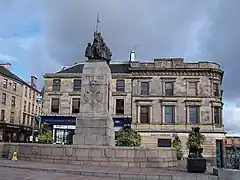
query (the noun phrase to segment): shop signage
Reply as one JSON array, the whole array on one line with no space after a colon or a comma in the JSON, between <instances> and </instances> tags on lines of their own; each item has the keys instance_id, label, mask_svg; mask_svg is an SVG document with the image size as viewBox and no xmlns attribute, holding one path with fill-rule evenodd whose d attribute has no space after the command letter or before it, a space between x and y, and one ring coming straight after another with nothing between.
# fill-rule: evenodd
<instances>
[{"instance_id":1,"label":"shop signage","mask_svg":"<svg viewBox=\"0 0 240 180\"><path fill-rule=\"evenodd\" d=\"M14 125L6 125L7 128L11 128L18 129L21 127Z\"/></svg>"},{"instance_id":2,"label":"shop signage","mask_svg":"<svg viewBox=\"0 0 240 180\"><path fill-rule=\"evenodd\" d=\"M76 129L76 126L72 125L54 125L53 128L56 129L74 129L72 130Z\"/></svg>"},{"instance_id":3,"label":"shop signage","mask_svg":"<svg viewBox=\"0 0 240 180\"><path fill-rule=\"evenodd\" d=\"M28 127L24 127L24 130L31 131L32 129Z\"/></svg>"},{"instance_id":4,"label":"shop signage","mask_svg":"<svg viewBox=\"0 0 240 180\"><path fill-rule=\"evenodd\" d=\"M171 134L161 133L151 133L150 136L171 136L169 137L173 136Z\"/></svg>"}]
</instances>

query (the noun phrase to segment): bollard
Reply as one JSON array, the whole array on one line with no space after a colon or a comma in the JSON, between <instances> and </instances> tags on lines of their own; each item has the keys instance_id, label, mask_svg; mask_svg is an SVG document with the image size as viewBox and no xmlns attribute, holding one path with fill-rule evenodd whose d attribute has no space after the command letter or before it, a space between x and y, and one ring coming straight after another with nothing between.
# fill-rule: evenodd
<instances>
[{"instance_id":1,"label":"bollard","mask_svg":"<svg viewBox=\"0 0 240 180\"><path fill-rule=\"evenodd\" d=\"M14 152L13 155L12 160L18 160L17 157L17 152Z\"/></svg>"},{"instance_id":2,"label":"bollard","mask_svg":"<svg viewBox=\"0 0 240 180\"><path fill-rule=\"evenodd\" d=\"M11 160L12 158L12 152L11 154L10 149L8 155L8 160Z\"/></svg>"}]
</instances>

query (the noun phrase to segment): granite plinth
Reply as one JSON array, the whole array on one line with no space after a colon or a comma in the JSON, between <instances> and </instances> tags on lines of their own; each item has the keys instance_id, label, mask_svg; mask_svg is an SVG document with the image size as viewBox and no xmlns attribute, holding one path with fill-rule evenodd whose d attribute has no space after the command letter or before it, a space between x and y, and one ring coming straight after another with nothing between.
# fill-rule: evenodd
<instances>
[{"instance_id":1,"label":"granite plinth","mask_svg":"<svg viewBox=\"0 0 240 180\"><path fill-rule=\"evenodd\" d=\"M64 145L46 144L24 143L0 143L0 155L7 158L9 153L17 152L19 160L24 160L45 162L63 164L95 165L99 166L103 166L140 167L152 167L156 168L161 167L172 167L177 165L176 151L171 148L154 148L132 147L103 146L72 145Z\"/></svg>"},{"instance_id":2,"label":"granite plinth","mask_svg":"<svg viewBox=\"0 0 240 180\"><path fill-rule=\"evenodd\" d=\"M106 61L89 61L84 64L82 75L81 97L80 108L80 112L78 118L77 116L75 135L73 141L74 144L83 145L115 146L115 141L114 124L109 110L109 106L111 98L111 90L110 86L111 76L111 72L109 67Z\"/></svg>"}]
</instances>

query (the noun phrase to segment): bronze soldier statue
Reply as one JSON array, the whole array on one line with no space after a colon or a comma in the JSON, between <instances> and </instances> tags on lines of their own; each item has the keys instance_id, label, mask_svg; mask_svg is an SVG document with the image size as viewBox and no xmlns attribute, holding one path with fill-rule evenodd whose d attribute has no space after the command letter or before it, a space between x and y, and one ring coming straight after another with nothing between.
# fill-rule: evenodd
<instances>
[{"instance_id":1,"label":"bronze soldier statue","mask_svg":"<svg viewBox=\"0 0 240 180\"><path fill-rule=\"evenodd\" d=\"M100 32L94 32L94 39L92 45L90 44L92 43L88 43L88 45L85 52L85 57L89 58L87 59L90 60L103 60L107 61L108 65L111 60L112 54L110 50L105 43L103 38L102 37Z\"/></svg>"},{"instance_id":2,"label":"bronze soldier statue","mask_svg":"<svg viewBox=\"0 0 240 180\"><path fill-rule=\"evenodd\" d=\"M88 43L87 47L85 51L85 57L89 58L87 59L92 59L93 55L91 43Z\"/></svg>"}]
</instances>

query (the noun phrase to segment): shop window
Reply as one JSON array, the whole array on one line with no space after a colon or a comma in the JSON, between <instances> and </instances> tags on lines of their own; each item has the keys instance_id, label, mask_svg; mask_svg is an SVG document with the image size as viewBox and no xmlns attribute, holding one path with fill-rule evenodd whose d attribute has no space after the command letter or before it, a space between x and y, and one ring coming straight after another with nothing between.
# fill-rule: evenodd
<instances>
[{"instance_id":1,"label":"shop window","mask_svg":"<svg viewBox=\"0 0 240 180\"><path fill-rule=\"evenodd\" d=\"M27 126L29 126L30 122L30 115L27 115Z\"/></svg>"},{"instance_id":2,"label":"shop window","mask_svg":"<svg viewBox=\"0 0 240 180\"><path fill-rule=\"evenodd\" d=\"M32 115L31 118L31 122L30 126L33 126L33 119L34 119Z\"/></svg>"},{"instance_id":3,"label":"shop window","mask_svg":"<svg viewBox=\"0 0 240 180\"><path fill-rule=\"evenodd\" d=\"M125 80L123 80L117 79L116 84L116 91L119 92L125 92Z\"/></svg>"},{"instance_id":4,"label":"shop window","mask_svg":"<svg viewBox=\"0 0 240 180\"><path fill-rule=\"evenodd\" d=\"M80 111L80 98L73 98L72 101L72 113L79 113Z\"/></svg>"},{"instance_id":5,"label":"shop window","mask_svg":"<svg viewBox=\"0 0 240 180\"><path fill-rule=\"evenodd\" d=\"M116 115L124 115L124 99L116 99Z\"/></svg>"},{"instance_id":6,"label":"shop window","mask_svg":"<svg viewBox=\"0 0 240 180\"><path fill-rule=\"evenodd\" d=\"M23 118L22 125L25 125L26 119L26 115L27 114L23 113Z\"/></svg>"},{"instance_id":7,"label":"shop window","mask_svg":"<svg viewBox=\"0 0 240 180\"><path fill-rule=\"evenodd\" d=\"M158 139L158 147L171 147L171 139Z\"/></svg>"},{"instance_id":8,"label":"shop window","mask_svg":"<svg viewBox=\"0 0 240 180\"><path fill-rule=\"evenodd\" d=\"M150 119L149 114L150 116L149 111L150 107L148 106L140 106L140 123L149 124L150 123Z\"/></svg>"},{"instance_id":9,"label":"shop window","mask_svg":"<svg viewBox=\"0 0 240 180\"><path fill-rule=\"evenodd\" d=\"M1 121L5 121L5 110L1 110Z\"/></svg>"}]
</instances>

